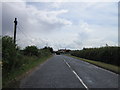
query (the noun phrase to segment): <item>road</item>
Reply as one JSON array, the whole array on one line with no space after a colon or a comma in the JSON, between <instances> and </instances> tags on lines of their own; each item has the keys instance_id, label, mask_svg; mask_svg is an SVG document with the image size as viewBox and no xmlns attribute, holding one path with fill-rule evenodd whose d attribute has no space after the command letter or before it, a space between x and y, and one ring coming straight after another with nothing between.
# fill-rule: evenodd
<instances>
[{"instance_id":1,"label":"road","mask_svg":"<svg viewBox=\"0 0 120 90\"><path fill-rule=\"evenodd\" d=\"M116 74L107 70L100 68L96 66L83 61L66 56L62 55L55 55L43 64L37 67L37 69L33 71L30 75L26 77L21 81L20 88L82 88L86 90L89 90L89 88L118 88L118 74Z\"/></svg>"}]
</instances>

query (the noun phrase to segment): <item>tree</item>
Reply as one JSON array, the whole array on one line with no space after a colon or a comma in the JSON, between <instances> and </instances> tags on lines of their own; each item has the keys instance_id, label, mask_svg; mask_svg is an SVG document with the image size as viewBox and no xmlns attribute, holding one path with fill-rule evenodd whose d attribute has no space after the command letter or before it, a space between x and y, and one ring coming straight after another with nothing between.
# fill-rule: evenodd
<instances>
[{"instance_id":1,"label":"tree","mask_svg":"<svg viewBox=\"0 0 120 90\"><path fill-rule=\"evenodd\" d=\"M38 48L35 46L27 46L24 50L25 55L30 55L30 56L34 55L38 56Z\"/></svg>"},{"instance_id":2,"label":"tree","mask_svg":"<svg viewBox=\"0 0 120 90\"><path fill-rule=\"evenodd\" d=\"M16 60L15 62L16 54L16 46L13 41L13 38L12 38L8 36L4 36L3 38L2 36L2 52L3 66L3 71L6 70L4 71L8 71L12 69L12 67L13 69L15 64Z\"/></svg>"},{"instance_id":3,"label":"tree","mask_svg":"<svg viewBox=\"0 0 120 90\"><path fill-rule=\"evenodd\" d=\"M52 54L53 52L53 48L51 47L47 48L49 49Z\"/></svg>"},{"instance_id":4,"label":"tree","mask_svg":"<svg viewBox=\"0 0 120 90\"><path fill-rule=\"evenodd\" d=\"M51 47L46 47L46 46L42 49L45 50L45 49L51 51L49 52L53 53L53 48Z\"/></svg>"}]
</instances>

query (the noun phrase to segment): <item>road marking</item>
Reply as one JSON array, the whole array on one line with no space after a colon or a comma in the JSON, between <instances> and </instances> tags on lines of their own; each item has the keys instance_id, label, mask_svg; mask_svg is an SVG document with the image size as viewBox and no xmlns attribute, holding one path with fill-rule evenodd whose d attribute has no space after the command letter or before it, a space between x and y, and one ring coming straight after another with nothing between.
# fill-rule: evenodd
<instances>
[{"instance_id":1,"label":"road marking","mask_svg":"<svg viewBox=\"0 0 120 90\"><path fill-rule=\"evenodd\" d=\"M70 69L71 67L66 61L66 65L67 64Z\"/></svg>"},{"instance_id":2,"label":"road marking","mask_svg":"<svg viewBox=\"0 0 120 90\"><path fill-rule=\"evenodd\" d=\"M108 70L101 67L95 66L97 65L90 64L93 65L95 68L100 69L107 72L115 75L120 75L118 74Z\"/></svg>"},{"instance_id":3,"label":"road marking","mask_svg":"<svg viewBox=\"0 0 120 90\"><path fill-rule=\"evenodd\" d=\"M98 69L100 69L107 72L118 76L119 74L113 72L109 70L103 68L95 65L88 62L87 62L80 60L81 62L92 65L93 66ZM78 60L80 59L72 58Z\"/></svg>"},{"instance_id":4,"label":"road marking","mask_svg":"<svg viewBox=\"0 0 120 90\"><path fill-rule=\"evenodd\" d=\"M65 61L65 58L64 61L68 67L72 70L71 66L68 64L69 63Z\"/></svg>"},{"instance_id":5,"label":"road marking","mask_svg":"<svg viewBox=\"0 0 120 90\"><path fill-rule=\"evenodd\" d=\"M85 83L83 81L78 75L71 67L65 59L63 59L66 64L72 71L78 79L87 90L89 90L89 89Z\"/></svg>"},{"instance_id":6,"label":"road marking","mask_svg":"<svg viewBox=\"0 0 120 90\"><path fill-rule=\"evenodd\" d=\"M116 75L120 75L109 70L103 68L95 65L91 63L87 62L81 60L82 62L93 66L94 67L98 69L100 69L112 74Z\"/></svg>"},{"instance_id":7,"label":"road marking","mask_svg":"<svg viewBox=\"0 0 120 90\"><path fill-rule=\"evenodd\" d=\"M78 75L73 69L73 72L79 80L84 86L87 90L89 90L87 86L86 85Z\"/></svg>"}]
</instances>

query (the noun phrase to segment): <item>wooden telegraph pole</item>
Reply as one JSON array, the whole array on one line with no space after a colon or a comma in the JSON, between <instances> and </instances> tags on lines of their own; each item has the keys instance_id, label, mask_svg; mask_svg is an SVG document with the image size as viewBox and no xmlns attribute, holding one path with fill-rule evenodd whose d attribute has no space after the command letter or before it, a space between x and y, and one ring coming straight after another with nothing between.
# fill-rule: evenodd
<instances>
[{"instance_id":1,"label":"wooden telegraph pole","mask_svg":"<svg viewBox=\"0 0 120 90\"><path fill-rule=\"evenodd\" d=\"M14 44L16 44L16 34L17 22L17 18L15 18L14 25Z\"/></svg>"}]
</instances>

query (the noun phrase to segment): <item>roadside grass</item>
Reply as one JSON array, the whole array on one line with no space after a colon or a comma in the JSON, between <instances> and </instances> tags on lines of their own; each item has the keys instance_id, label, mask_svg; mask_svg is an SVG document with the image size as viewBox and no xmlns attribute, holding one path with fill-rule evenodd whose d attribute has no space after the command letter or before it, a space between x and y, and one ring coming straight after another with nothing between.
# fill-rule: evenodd
<instances>
[{"instance_id":1,"label":"roadside grass","mask_svg":"<svg viewBox=\"0 0 120 90\"><path fill-rule=\"evenodd\" d=\"M120 67L114 65L108 64L102 62L90 60L78 57L69 55L66 55L80 60L81 60L95 65L100 67L111 71L115 73L120 74Z\"/></svg>"},{"instance_id":2,"label":"roadside grass","mask_svg":"<svg viewBox=\"0 0 120 90\"><path fill-rule=\"evenodd\" d=\"M25 64L23 64L23 66L19 68L14 69L14 72L13 70L10 74L9 72L9 77L5 78L4 79L2 83L3 83L3 88L19 88L20 80L28 74L33 70L39 65L43 63L47 60L49 60L47 59L53 56L51 55L47 55L49 56L43 56L39 58L35 57L32 57L24 56L25 61L26 60L30 60Z\"/></svg>"},{"instance_id":3,"label":"roadside grass","mask_svg":"<svg viewBox=\"0 0 120 90\"><path fill-rule=\"evenodd\" d=\"M0 90L2 87L2 62L0 60Z\"/></svg>"}]
</instances>

